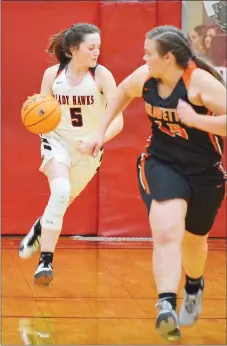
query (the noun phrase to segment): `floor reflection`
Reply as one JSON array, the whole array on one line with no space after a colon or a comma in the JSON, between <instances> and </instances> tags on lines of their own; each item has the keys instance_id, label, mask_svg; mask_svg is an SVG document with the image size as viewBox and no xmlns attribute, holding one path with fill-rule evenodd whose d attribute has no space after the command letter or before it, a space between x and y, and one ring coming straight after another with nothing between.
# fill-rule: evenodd
<instances>
[{"instance_id":1,"label":"floor reflection","mask_svg":"<svg viewBox=\"0 0 227 346\"><path fill-rule=\"evenodd\" d=\"M21 318L19 321L19 326L18 330L20 335L21 341L22 341L24 345L51 345L55 344L55 341L53 336L45 319L41 318Z\"/></svg>"}]
</instances>

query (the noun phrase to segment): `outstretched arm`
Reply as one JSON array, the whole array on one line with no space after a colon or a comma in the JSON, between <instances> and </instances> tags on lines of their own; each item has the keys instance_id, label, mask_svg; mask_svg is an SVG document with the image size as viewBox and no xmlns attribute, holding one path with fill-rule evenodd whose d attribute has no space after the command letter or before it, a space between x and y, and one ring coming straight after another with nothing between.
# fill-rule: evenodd
<instances>
[{"instance_id":1,"label":"outstretched arm","mask_svg":"<svg viewBox=\"0 0 227 346\"><path fill-rule=\"evenodd\" d=\"M124 111L134 98L138 97L142 97L142 92L143 86L147 77L148 73L147 67L144 65L139 68L121 82L117 88L111 96L106 109L105 116L101 125L100 132L105 134L107 130L113 119L117 117L118 114Z\"/></svg>"},{"instance_id":2,"label":"outstretched arm","mask_svg":"<svg viewBox=\"0 0 227 346\"><path fill-rule=\"evenodd\" d=\"M148 75L148 70L146 64L138 69L124 80L116 89L108 102L104 117L100 127L97 132L93 137L86 141L81 141L80 146L80 150L85 153L89 153L91 155L96 156L106 140L106 138L108 135L109 127L113 121L130 103L134 98L143 96L142 95L143 86L145 82Z\"/></svg>"}]
</instances>

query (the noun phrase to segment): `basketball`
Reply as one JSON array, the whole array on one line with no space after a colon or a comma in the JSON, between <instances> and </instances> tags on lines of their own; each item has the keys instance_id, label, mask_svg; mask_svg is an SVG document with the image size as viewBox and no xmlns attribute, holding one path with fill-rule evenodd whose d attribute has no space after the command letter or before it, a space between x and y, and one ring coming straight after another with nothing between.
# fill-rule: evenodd
<instances>
[{"instance_id":1,"label":"basketball","mask_svg":"<svg viewBox=\"0 0 227 346\"><path fill-rule=\"evenodd\" d=\"M28 98L23 104L21 111L21 118L24 125L30 132L37 134L44 134L53 131L58 125L60 121L61 117L61 111L60 106L54 98L50 96L46 96L38 94L36 94Z\"/></svg>"}]
</instances>

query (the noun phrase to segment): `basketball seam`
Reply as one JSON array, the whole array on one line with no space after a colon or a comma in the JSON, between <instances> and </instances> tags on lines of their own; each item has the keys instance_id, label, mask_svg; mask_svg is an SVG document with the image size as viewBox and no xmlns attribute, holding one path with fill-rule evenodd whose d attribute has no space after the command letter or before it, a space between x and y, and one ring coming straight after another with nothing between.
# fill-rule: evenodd
<instances>
[{"instance_id":1,"label":"basketball seam","mask_svg":"<svg viewBox=\"0 0 227 346\"><path fill-rule=\"evenodd\" d=\"M24 125L25 123L25 121L29 113L36 107L43 104L44 103L48 102L49 101L51 100L47 99L46 100L42 100L42 102L41 102L37 105L38 104L34 104L34 105L25 116L23 119Z\"/></svg>"},{"instance_id":2,"label":"basketball seam","mask_svg":"<svg viewBox=\"0 0 227 346\"><path fill-rule=\"evenodd\" d=\"M57 105L51 112L48 116L43 119L42 119L39 121L33 124L29 125L25 125L27 129L28 128L32 126L36 125L45 120L56 110L59 105Z\"/></svg>"},{"instance_id":3,"label":"basketball seam","mask_svg":"<svg viewBox=\"0 0 227 346\"><path fill-rule=\"evenodd\" d=\"M53 127L47 130L46 129L44 133L44 131L38 132L35 133L39 135L41 134L45 134L55 130L59 123L59 121L54 125L54 129Z\"/></svg>"}]
</instances>

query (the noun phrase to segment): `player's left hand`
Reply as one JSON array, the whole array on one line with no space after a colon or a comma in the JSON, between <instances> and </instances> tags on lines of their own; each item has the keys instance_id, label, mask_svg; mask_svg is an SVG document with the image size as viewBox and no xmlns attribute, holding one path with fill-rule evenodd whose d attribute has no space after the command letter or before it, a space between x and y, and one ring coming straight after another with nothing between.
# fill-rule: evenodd
<instances>
[{"instance_id":1,"label":"player's left hand","mask_svg":"<svg viewBox=\"0 0 227 346\"><path fill-rule=\"evenodd\" d=\"M177 109L180 121L189 127L195 127L196 122L198 118L200 115L194 111L194 109L186 102L182 100L181 99L178 103Z\"/></svg>"}]
</instances>

